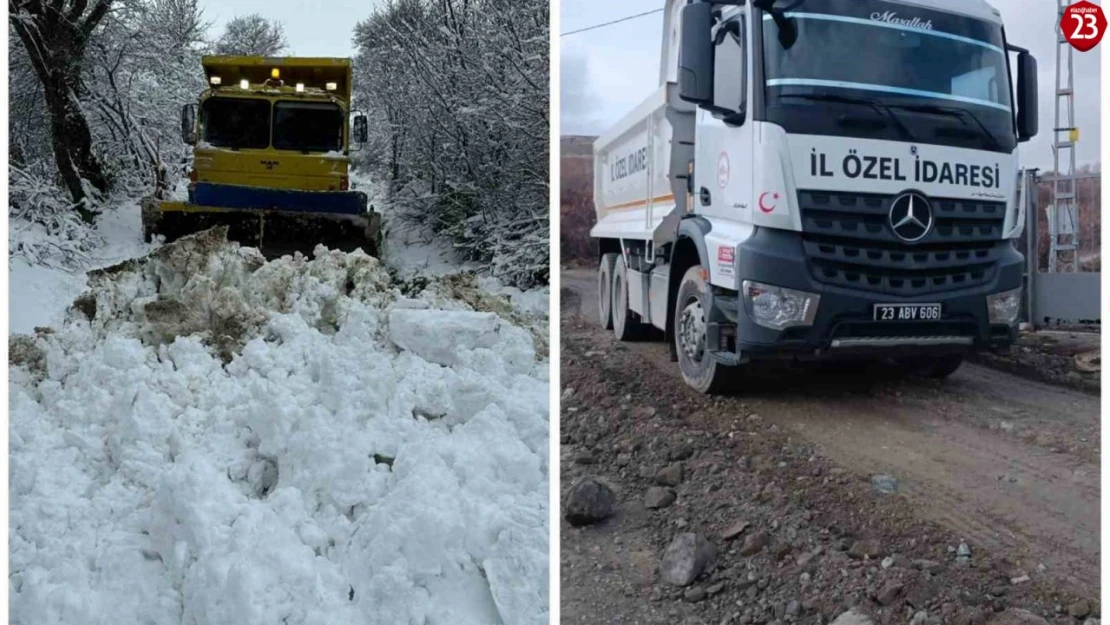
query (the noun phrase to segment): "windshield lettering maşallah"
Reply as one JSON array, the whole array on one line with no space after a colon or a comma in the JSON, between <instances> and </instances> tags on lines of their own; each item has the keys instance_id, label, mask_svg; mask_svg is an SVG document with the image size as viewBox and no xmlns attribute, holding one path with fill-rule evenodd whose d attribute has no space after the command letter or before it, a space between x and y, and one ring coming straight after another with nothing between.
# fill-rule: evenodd
<instances>
[{"instance_id":1,"label":"windshield lettering ma\u015fallah","mask_svg":"<svg viewBox=\"0 0 1110 625\"><path fill-rule=\"evenodd\" d=\"M933 30L933 25L931 20L922 20L918 17L910 18L900 18L896 12L891 11L887 11L882 13L877 12L871 13L871 20L904 26L912 28L917 28L927 30Z\"/></svg>"}]
</instances>

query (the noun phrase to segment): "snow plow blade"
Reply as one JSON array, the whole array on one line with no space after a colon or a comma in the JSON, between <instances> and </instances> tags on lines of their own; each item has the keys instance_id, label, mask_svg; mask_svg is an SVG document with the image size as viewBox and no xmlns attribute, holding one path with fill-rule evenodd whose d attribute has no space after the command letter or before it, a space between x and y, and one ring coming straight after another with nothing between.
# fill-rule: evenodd
<instances>
[{"instance_id":1,"label":"snow plow blade","mask_svg":"<svg viewBox=\"0 0 1110 625\"><path fill-rule=\"evenodd\" d=\"M149 242L157 235L164 236L166 242L217 226L228 226L228 239L241 245L258 248L266 258L275 258L299 251L310 257L316 246L321 244L330 249L348 252L361 249L371 256L379 257L381 216L372 210L353 213L334 213L317 210L298 210L275 208L247 208L201 205L182 202L168 202L147 198L142 201L142 220L145 240Z\"/></svg>"}]
</instances>

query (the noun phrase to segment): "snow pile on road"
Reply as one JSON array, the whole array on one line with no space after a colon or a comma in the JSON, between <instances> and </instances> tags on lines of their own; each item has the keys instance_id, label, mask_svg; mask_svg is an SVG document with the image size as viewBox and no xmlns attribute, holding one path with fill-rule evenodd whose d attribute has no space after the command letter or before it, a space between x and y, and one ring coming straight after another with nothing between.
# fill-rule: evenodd
<instances>
[{"instance_id":1,"label":"snow pile on road","mask_svg":"<svg viewBox=\"0 0 1110 625\"><path fill-rule=\"evenodd\" d=\"M12 622L151 623L225 623L538 624L547 622L548 378L532 333L494 312L480 312L432 287L403 297L375 258L317 249L316 258L288 257L267 263L255 250L229 245L216 229L158 248L147 257L90 274L90 287L55 331L11 339L10 394L10 593Z\"/></svg>"}]
</instances>

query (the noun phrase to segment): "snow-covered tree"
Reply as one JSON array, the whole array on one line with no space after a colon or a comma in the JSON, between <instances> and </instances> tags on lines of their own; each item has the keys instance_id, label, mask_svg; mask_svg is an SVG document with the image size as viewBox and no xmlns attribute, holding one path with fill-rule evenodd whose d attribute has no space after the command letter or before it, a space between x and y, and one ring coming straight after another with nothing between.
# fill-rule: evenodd
<instances>
[{"instance_id":1,"label":"snow-covered tree","mask_svg":"<svg viewBox=\"0 0 1110 625\"><path fill-rule=\"evenodd\" d=\"M81 77L87 45L97 27L107 14L112 4L112 0L97 0L91 4L86 0L9 0L9 23L22 44L26 59L40 83L50 123L53 154L58 171L71 197L87 220L93 215L86 205L87 194L86 182L99 191L106 191L109 185L100 163L92 151L92 135L79 99L81 91Z\"/></svg>"},{"instance_id":2,"label":"snow-covered tree","mask_svg":"<svg viewBox=\"0 0 1110 625\"><path fill-rule=\"evenodd\" d=\"M489 264L494 275L523 287L547 281L549 268L548 109L548 2L544 0L391 0L355 27L355 89L359 105L370 114L371 143L359 153L362 164L375 168L388 183L392 203L407 219L451 237L462 256Z\"/></svg>"},{"instance_id":3,"label":"snow-covered tree","mask_svg":"<svg viewBox=\"0 0 1110 625\"><path fill-rule=\"evenodd\" d=\"M205 86L199 58L209 45L203 41L207 28L196 0L112 0L76 53L68 40L58 53L39 44L56 36L40 29L53 19L55 5L71 11L82 7L79 1L48 0L48 8L37 6L17 12L18 1L12 0L9 49L10 136L12 148L9 155L10 217L37 225L56 237L55 250L21 248L17 239L10 240L12 250L42 262L40 251L57 255L55 262L69 263L92 243L77 218L92 219L100 203L119 196L133 198L161 191L185 174L184 163L191 151L180 139L179 116L181 105L194 101ZM53 112L47 104L50 81L59 80L53 72L44 83L40 72L44 58L72 73L67 79L67 111L64 124L55 123ZM87 142L87 161L96 164L92 174L68 165L82 162L80 156ZM58 159L58 147L77 143L76 156ZM86 24L91 9L84 7L85 20L75 24ZM71 135L73 125L80 124L84 130Z\"/></svg>"},{"instance_id":4,"label":"snow-covered tree","mask_svg":"<svg viewBox=\"0 0 1110 625\"><path fill-rule=\"evenodd\" d=\"M228 22L223 33L216 41L215 50L217 54L249 56L276 56L288 47L283 27L280 22L267 20L258 13L234 18Z\"/></svg>"}]
</instances>

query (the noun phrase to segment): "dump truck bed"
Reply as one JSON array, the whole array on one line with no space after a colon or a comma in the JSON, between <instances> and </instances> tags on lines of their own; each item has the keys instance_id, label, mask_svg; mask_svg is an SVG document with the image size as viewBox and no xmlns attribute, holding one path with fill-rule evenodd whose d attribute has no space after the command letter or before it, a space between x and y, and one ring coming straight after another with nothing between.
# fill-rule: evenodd
<instances>
[{"instance_id":1,"label":"dump truck bed","mask_svg":"<svg viewBox=\"0 0 1110 625\"><path fill-rule=\"evenodd\" d=\"M336 83L336 89L330 92L343 101L350 102L351 94L351 59L341 58L313 57L259 57L222 55L201 57L207 85L213 76L220 76L223 85L234 85L244 78L253 84L263 83L270 78L272 69L277 68L280 72L280 79L288 85L304 83L306 87L324 90L327 83L332 82Z\"/></svg>"}]
</instances>

